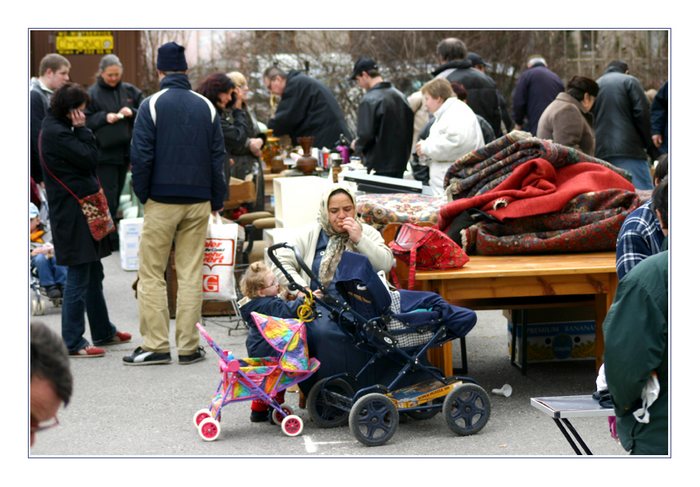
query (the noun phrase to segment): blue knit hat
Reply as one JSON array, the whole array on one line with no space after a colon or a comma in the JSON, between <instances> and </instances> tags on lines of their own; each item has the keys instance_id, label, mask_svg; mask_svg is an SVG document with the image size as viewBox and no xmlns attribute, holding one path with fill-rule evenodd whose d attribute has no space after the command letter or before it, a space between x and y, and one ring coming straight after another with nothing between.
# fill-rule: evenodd
<instances>
[{"instance_id":1,"label":"blue knit hat","mask_svg":"<svg viewBox=\"0 0 700 487\"><path fill-rule=\"evenodd\" d=\"M184 54L185 48L174 42L169 42L158 47L157 65L157 69L164 72L171 71L186 71L188 68L187 62Z\"/></svg>"}]
</instances>

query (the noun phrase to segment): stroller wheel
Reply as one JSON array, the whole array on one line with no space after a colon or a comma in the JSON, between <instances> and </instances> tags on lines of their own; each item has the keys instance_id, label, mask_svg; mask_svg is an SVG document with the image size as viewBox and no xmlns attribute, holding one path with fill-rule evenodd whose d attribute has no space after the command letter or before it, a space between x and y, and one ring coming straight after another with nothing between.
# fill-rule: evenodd
<instances>
[{"instance_id":1,"label":"stroller wheel","mask_svg":"<svg viewBox=\"0 0 700 487\"><path fill-rule=\"evenodd\" d=\"M276 409L272 409L271 413L272 421L277 425L281 425L283 421L287 416L292 415L296 413L293 407L287 403L284 403L279 406L285 411L286 415L284 416L278 411Z\"/></svg>"},{"instance_id":2,"label":"stroller wheel","mask_svg":"<svg viewBox=\"0 0 700 487\"><path fill-rule=\"evenodd\" d=\"M194 414L193 419L194 425L197 429L198 428L200 424L204 419L211 418L211 413L208 409L204 408L199 410Z\"/></svg>"},{"instance_id":3,"label":"stroller wheel","mask_svg":"<svg viewBox=\"0 0 700 487\"><path fill-rule=\"evenodd\" d=\"M303 430L304 425L302 419L296 415L292 414L287 416L282 420L281 425L282 430L285 435L292 437L300 435Z\"/></svg>"},{"instance_id":4,"label":"stroller wheel","mask_svg":"<svg viewBox=\"0 0 700 487\"><path fill-rule=\"evenodd\" d=\"M307 409L312 420L316 424L321 428L332 428L340 426L346 423L349 415L349 406L354 393L352 386L346 380L339 378L328 380L322 380L318 382L311 388L307 401Z\"/></svg>"},{"instance_id":5,"label":"stroller wheel","mask_svg":"<svg viewBox=\"0 0 700 487\"><path fill-rule=\"evenodd\" d=\"M198 431L201 438L205 441L213 441L217 439L221 431L219 422L215 419L210 417L211 418L206 418L201 421L198 427Z\"/></svg>"},{"instance_id":6,"label":"stroller wheel","mask_svg":"<svg viewBox=\"0 0 700 487\"><path fill-rule=\"evenodd\" d=\"M360 398L353 406L350 412L349 419L349 425L352 432L356 439L367 446L378 446L383 444L389 440L397 430L399 422L399 416L397 408L391 400L383 394L375 393L370 393Z\"/></svg>"},{"instance_id":7,"label":"stroller wheel","mask_svg":"<svg viewBox=\"0 0 700 487\"><path fill-rule=\"evenodd\" d=\"M458 386L449 393L446 398L443 405L443 413L448 426L454 433L463 436L471 435L477 433L485 426L489 419L490 415L491 407L489 398L485 390L476 384L467 383Z\"/></svg>"}]
</instances>

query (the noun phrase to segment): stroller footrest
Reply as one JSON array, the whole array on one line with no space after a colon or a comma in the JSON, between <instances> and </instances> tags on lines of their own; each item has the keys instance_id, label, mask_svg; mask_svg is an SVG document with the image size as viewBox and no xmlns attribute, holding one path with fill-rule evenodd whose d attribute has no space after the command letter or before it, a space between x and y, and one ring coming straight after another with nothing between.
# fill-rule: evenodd
<instances>
[{"instance_id":1,"label":"stroller footrest","mask_svg":"<svg viewBox=\"0 0 700 487\"><path fill-rule=\"evenodd\" d=\"M396 403L399 408L405 408L414 407L445 396L455 387L462 383L458 379L452 378L447 378L445 382L440 381L435 379L422 382L393 391L386 396Z\"/></svg>"}]
</instances>

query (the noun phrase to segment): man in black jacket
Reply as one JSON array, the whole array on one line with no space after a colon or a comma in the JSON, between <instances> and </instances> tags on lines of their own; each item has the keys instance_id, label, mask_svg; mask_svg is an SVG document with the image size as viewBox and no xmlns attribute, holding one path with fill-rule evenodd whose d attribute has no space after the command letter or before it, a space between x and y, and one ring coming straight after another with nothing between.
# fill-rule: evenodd
<instances>
[{"instance_id":1,"label":"man in black jacket","mask_svg":"<svg viewBox=\"0 0 700 487\"><path fill-rule=\"evenodd\" d=\"M597 80L599 91L593 109L595 119L596 145L595 156L628 171L632 174L632 181L636 189L653 189L647 154L654 160L658 155L658 151L652 141L649 103L641 84L638 79L628 74L628 66L625 62L617 60L611 62L602 76Z\"/></svg>"},{"instance_id":2,"label":"man in black jacket","mask_svg":"<svg viewBox=\"0 0 700 487\"><path fill-rule=\"evenodd\" d=\"M402 178L410 156L412 141L414 115L404 95L382 78L374 60L362 56L356 63L349 79L356 82L366 92L359 105L357 123L358 137L352 142L355 153L362 155L364 164L368 171L373 170L376 175Z\"/></svg>"},{"instance_id":3,"label":"man in black jacket","mask_svg":"<svg viewBox=\"0 0 700 487\"><path fill-rule=\"evenodd\" d=\"M349 138L349 133L343 114L337 101L330 90L319 81L300 72L293 70L287 73L276 67L272 67L265 70L263 77L264 84L270 93L281 97L274 116L268 121L268 127L273 130L276 135L288 135L295 140L299 137L314 136L314 147L334 148L342 133Z\"/></svg>"},{"instance_id":4,"label":"man in black jacket","mask_svg":"<svg viewBox=\"0 0 700 487\"><path fill-rule=\"evenodd\" d=\"M456 38L445 38L437 45L437 55L440 66L431 73L436 77L445 77L448 81L461 83L467 92L467 103L474 112L488 121L497 137L502 136L501 121L501 115L499 107L498 91L494 80L474 67L467 57L467 50L464 42Z\"/></svg>"}]
</instances>

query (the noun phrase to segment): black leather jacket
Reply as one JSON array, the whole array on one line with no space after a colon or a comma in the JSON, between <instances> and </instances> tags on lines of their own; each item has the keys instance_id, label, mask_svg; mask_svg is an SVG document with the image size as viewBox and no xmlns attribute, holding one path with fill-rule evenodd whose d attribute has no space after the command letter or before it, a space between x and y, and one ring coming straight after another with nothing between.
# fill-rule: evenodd
<instances>
[{"instance_id":1,"label":"black leather jacket","mask_svg":"<svg viewBox=\"0 0 700 487\"><path fill-rule=\"evenodd\" d=\"M640 82L635 77L621 72L616 67L610 67L597 81L600 89L593 108L595 120L596 144L595 157L605 160L610 157L624 157L638 159L646 159L647 153L653 158L657 156L657 151L651 140L650 115L649 104Z\"/></svg>"},{"instance_id":2,"label":"black leather jacket","mask_svg":"<svg viewBox=\"0 0 700 487\"><path fill-rule=\"evenodd\" d=\"M472 67L471 62L467 60L461 61L452 61L442 65L432 72L434 77L446 70L451 69L455 69L446 77L449 82L458 82L463 85L467 92L467 103L472 110L478 115L480 115L488 121L497 137L502 135L501 124L501 111L499 105L499 95L495 81L487 75Z\"/></svg>"},{"instance_id":3,"label":"black leather jacket","mask_svg":"<svg viewBox=\"0 0 700 487\"><path fill-rule=\"evenodd\" d=\"M357 126L358 137L355 143L355 152L362 155L364 164L368 169L374 169L378 174L389 173L398 173L405 170L410 157L413 133L413 123L414 115L404 95L392 86L390 82L382 81L367 91L362 100L358 109Z\"/></svg>"},{"instance_id":4,"label":"black leather jacket","mask_svg":"<svg viewBox=\"0 0 700 487\"><path fill-rule=\"evenodd\" d=\"M350 136L348 130L342 110L330 89L317 80L297 71L293 70L288 73L286 86L274 116L268 122L268 126L278 136L287 134L294 139L303 136L314 136L314 147L320 147L334 148L339 138L341 133Z\"/></svg>"}]
</instances>

